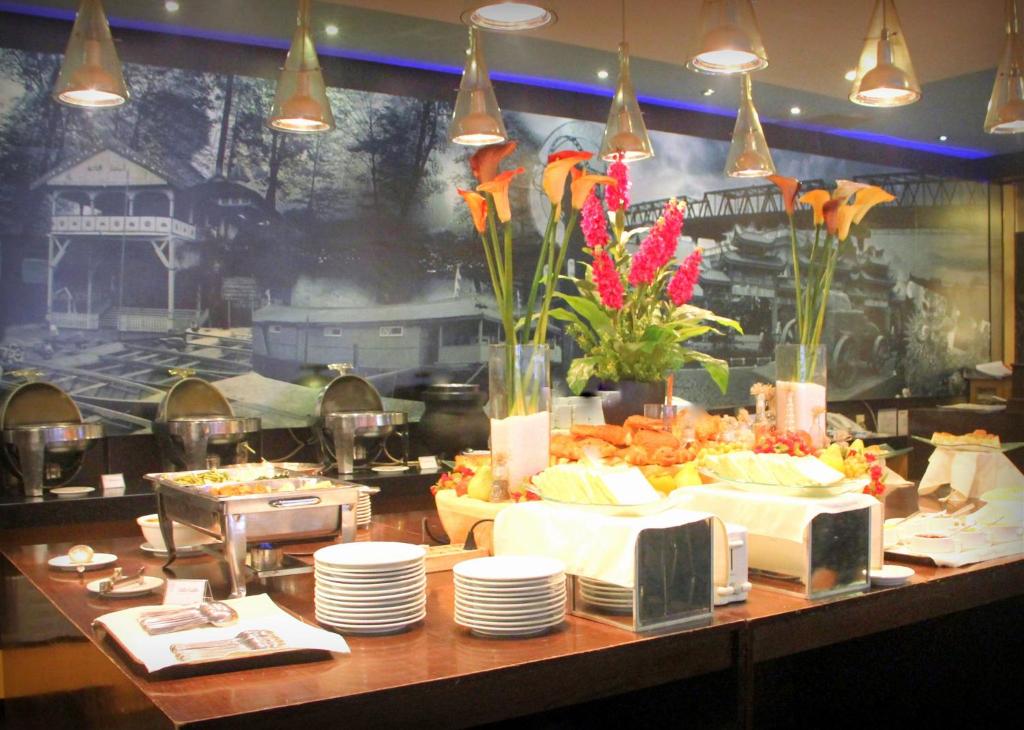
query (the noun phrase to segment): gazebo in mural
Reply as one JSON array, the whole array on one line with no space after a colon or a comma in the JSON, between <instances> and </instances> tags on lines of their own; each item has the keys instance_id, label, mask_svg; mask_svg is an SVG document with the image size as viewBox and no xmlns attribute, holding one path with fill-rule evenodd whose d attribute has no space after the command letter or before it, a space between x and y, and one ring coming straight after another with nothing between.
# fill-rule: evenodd
<instances>
[{"instance_id":1,"label":"gazebo in mural","mask_svg":"<svg viewBox=\"0 0 1024 730\"><path fill-rule=\"evenodd\" d=\"M34 183L34 187L45 187L50 205L50 220L48 233L47 321L56 326L79 329L115 329L122 332L164 332L182 330L202 323L205 317L196 291L193 309L178 306L191 293L181 291L177 272L198 261L195 243L197 239L190 198L185 191L204 180L193 167L169 160L157 160L115 144L107 144L69 159Z\"/></svg>"}]
</instances>

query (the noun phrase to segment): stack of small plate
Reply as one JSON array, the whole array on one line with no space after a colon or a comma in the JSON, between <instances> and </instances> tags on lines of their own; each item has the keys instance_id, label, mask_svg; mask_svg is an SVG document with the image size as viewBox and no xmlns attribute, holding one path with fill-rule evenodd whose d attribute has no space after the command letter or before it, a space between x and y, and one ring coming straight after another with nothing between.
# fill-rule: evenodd
<instances>
[{"instance_id":1,"label":"stack of small plate","mask_svg":"<svg viewBox=\"0 0 1024 730\"><path fill-rule=\"evenodd\" d=\"M315 551L315 615L321 624L346 633L375 634L398 632L423 619L426 613L426 593L425 550L419 546L404 543L371 541L337 544Z\"/></svg>"},{"instance_id":2,"label":"stack of small plate","mask_svg":"<svg viewBox=\"0 0 1024 730\"><path fill-rule=\"evenodd\" d=\"M453 569L455 592L455 622L479 635L490 637L518 637L539 634L561 624L564 619L566 595L564 564L557 559L528 556L500 556L469 560L455 565Z\"/></svg>"},{"instance_id":3,"label":"stack of small plate","mask_svg":"<svg viewBox=\"0 0 1024 730\"><path fill-rule=\"evenodd\" d=\"M586 603L604 613L631 613L633 609L633 593L632 589L601 581L580 576L578 580L581 596Z\"/></svg>"},{"instance_id":4,"label":"stack of small plate","mask_svg":"<svg viewBox=\"0 0 1024 730\"><path fill-rule=\"evenodd\" d=\"M358 501L356 511L356 521L357 527L366 527L370 525L372 517L372 509L370 493L366 489L360 488L358 497Z\"/></svg>"}]
</instances>

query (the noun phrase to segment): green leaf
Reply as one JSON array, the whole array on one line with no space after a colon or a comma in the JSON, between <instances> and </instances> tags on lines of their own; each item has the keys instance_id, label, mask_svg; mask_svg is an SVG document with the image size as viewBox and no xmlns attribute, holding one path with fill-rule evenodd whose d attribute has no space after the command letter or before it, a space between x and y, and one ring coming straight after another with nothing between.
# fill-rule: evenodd
<instances>
[{"instance_id":1,"label":"green leaf","mask_svg":"<svg viewBox=\"0 0 1024 730\"><path fill-rule=\"evenodd\" d=\"M579 395L582 391L586 384L594 374L598 357L581 357L573 360L567 372L566 378L568 387L575 395Z\"/></svg>"},{"instance_id":2,"label":"green leaf","mask_svg":"<svg viewBox=\"0 0 1024 730\"><path fill-rule=\"evenodd\" d=\"M594 302L583 297L568 295L561 292L555 292L554 295L564 301L578 314L587 320L592 328L599 333L612 334L612 322L608 315Z\"/></svg>"},{"instance_id":3,"label":"green leaf","mask_svg":"<svg viewBox=\"0 0 1024 730\"><path fill-rule=\"evenodd\" d=\"M723 394L727 391L729 376L729 367L727 362L702 352L695 350L686 350L685 356L688 361L695 361L700 363L709 374L720 390Z\"/></svg>"}]
</instances>

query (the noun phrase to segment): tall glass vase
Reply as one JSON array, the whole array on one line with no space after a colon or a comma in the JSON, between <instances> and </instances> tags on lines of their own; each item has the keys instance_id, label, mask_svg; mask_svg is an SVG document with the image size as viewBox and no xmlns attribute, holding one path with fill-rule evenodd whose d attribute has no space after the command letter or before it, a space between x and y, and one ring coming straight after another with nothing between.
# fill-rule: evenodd
<instances>
[{"instance_id":1,"label":"tall glass vase","mask_svg":"<svg viewBox=\"0 0 1024 730\"><path fill-rule=\"evenodd\" d=\"M776 346L776 419L778 430L788 432L804 431L809 434L812 443L817 449L825 446L827 397L827 348L822 345L813 346L796 344L786 344Z\"/></svg>"},{"instance_id":2,"label":"tall glass vase","mask_svg":"<svg viewBox=\"0 0 1024 730\"><path fill-rule=\"evenodd\" d=\"M491 502L509 499L511 493L525 490L524 482L548 466L550 454L550 413L551 407L550 350L547 345L499 345L490 345L489 360L490 440L493 484Z\"/></svg>"}]
</instances>

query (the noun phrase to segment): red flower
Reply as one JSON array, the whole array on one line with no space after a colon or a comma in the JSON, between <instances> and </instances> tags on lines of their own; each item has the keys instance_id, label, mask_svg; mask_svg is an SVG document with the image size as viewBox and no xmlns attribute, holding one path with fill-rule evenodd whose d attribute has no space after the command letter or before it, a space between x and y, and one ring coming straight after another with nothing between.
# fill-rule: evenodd
<instances>
[{"instance_id":1,"label":"red flower","mask_svg":"<svg viewBox=\"0 0 1024 730\"><path fill-rule=\"evenodd\" d=\"M677 307L688 303L692 298L694 288L699 278L702 258L702 250L698 245L679 267L668 286L668 295Z\"/></svg>"},{"instance_id":2,"label":"red flower","mask_svg":"<svg viewBox=\"0 0 1024 730\"><path fill-rule=\"evenodd\" d=\"M607 174L616 180L616 185L607 187L605 195L609 210L614 211L626 210L629 206L629 191L630 185L628 168L619 155L615 161L608 167Z\"/></svg>"},{"instance_id":3,"label":"red flower","mask_svg":"<svg viewBox=\"0 0 1024 730\"><path fill-rule=\"evenodd\" d=\"M605 248L596 249L593 267L593 277L603 304L609 309L618 310L624 306L624 286L612 259Z\"/></svg>"},{"instance_id":4,"label":"red flower","mask_svg":"<svg viewBox=\"0 0 1024 730\"><path fill-rule=\"evenodd\" d=\"M630 285L651 284L657 276L657 272L671 260L675 253L678 238L682 230L685 206L673 200L668 203L662 216L644 239L633 259L628 278Z\"/></svg>"},{"instance_id":5,"label":"red flower","mask_svg":"<svg viewBox=\"0 0 1024 730\"><path fill-rule=\"evenodd\" d=\"M583 206L580 224L587 244L595 252L608 244L607 220L604 209L600 201L592 191L587 198Z\"/></svg>"}]
</instances>

